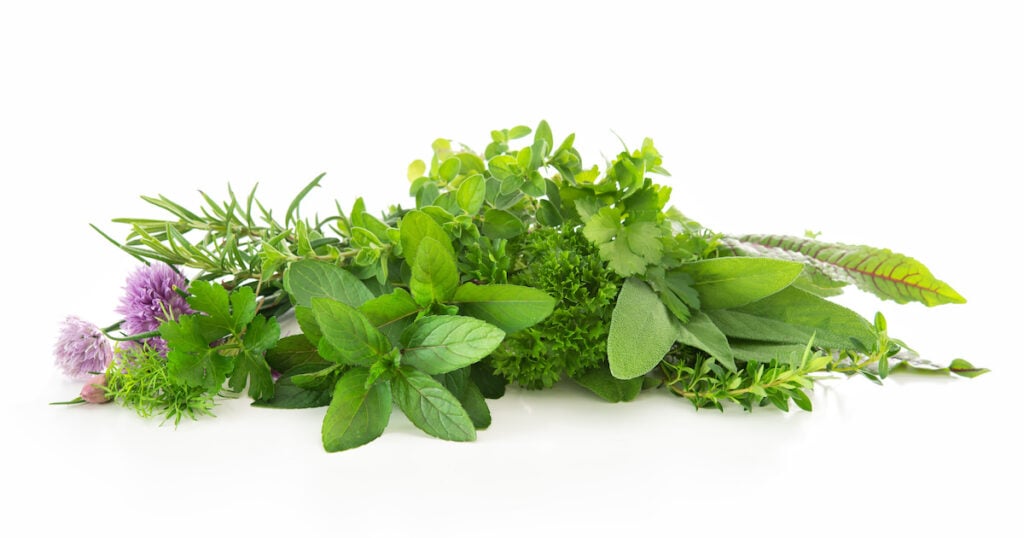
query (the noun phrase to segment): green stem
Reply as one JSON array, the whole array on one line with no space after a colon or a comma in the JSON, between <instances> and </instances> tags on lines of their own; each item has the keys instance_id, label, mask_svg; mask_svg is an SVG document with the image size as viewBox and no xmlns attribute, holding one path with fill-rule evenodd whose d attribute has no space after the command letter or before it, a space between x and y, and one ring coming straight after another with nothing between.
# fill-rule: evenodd
<instances>
[{"instance_id":1,"label":"green stem","mask_svg":"<svg viewBox=\"0 0 1024 538\"><path fill-rule=\"evenodd\" d=\"M115 341L136 341L160 336L159 331L152 331L121 337L112 335L105 329L100 329L108 338Z\"/></svg>"}]
</instances>

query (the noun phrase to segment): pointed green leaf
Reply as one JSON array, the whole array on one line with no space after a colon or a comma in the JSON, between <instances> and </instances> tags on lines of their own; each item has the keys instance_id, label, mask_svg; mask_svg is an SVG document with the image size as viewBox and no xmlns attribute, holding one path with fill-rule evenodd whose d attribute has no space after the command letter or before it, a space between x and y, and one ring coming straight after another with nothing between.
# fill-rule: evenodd
<instances>
[{"instance_id":1,"label":"pointed green leaf","mask_svg":"<svg viewBox=\"0 0 1024 538\"><path fill-rule=\"evenodd\" d=\"M985 368L976 367L967 360L958 358L953 360L949 366L949 370L953 373L964 377L973 378L984 374L990 371L989 369Z\"/></svg>"},{"instance_id":2,"label":"pointed green leaf","mask_svg":"<svg viewBox=\"0 0 1024 538\"><path fill-rule=\"evenodd\" d=\"M315 346L319 343L322 337L322 332L310 307L296 306L293 311L297 322L305 338Z\"/></svg>"},{"instance_id":3,"label":"pointed green leaf","mask_svg":"<svg viewBox=\"0 0 1024 538\"><path fill-rule=\"evenodd\" d=\"M542 155L542 157L546 158L553 147L554 149L552 132L549 125L545 120L541 120L535 131L534 139L535 143L534 147L538 147L536 143L541 142L545 145L541 146L546 148Z\"/></svg>"},{"instance_id":4,"label":"pointed green leaf","mask_svg":"<svg viewBox=\"0 0 1024 538\"><path fill-rule=\"evenodd\" d=\"M460 306L460 313L478 318L495 325L507 333L512 333L530 327L548 317L553 310L556 303L555 299L539 289L524 286L500 284L480 285L467 283L458 287L450 303Z\"/></svg>"},{"instance_id":5,"label":"pointed green leaf","mask_svg":"<svg viewBox=\"0 0 1024 538\"><path fill-rule=\"evenodd\" d=\"M723 333L732 338L769 342L796 344L806 344L813 335L815 345L835 349L852 349L852 338L864 342L875 342L877 335L871 323L853 311L812 294L792 287L753 303L732 309L725 309L705 312L708 316Z\"/></svg>"},{"instance_id":6,"label":"pointed green leaf","mask_svg":"<svg viewBox=\"0 0 1024 538\"><path fill-rule=\"evenodd\" d=\"M456 441L471 441L476 439L476 430L468 414L456 398L439 383L428 375L408 366L402 366L396 373L393 383L394 400L413 424L426 433L442 439Z\"/></svg>"},{"instance_id":7,"label":"pointed green leaf","mask_svg":"<svg viewBox=\"0 0 1024 538\"><path fill-rule=\"evenodd\" d=\"M619 379L631 379L648 373L662 360L676 340L678 333L658 295L645 283L635 278L629 278L624 282L611 317L608 340L608 357L610 369L613 376Z\"/></svg>"},{"instance_id":8,"label":"pointed green leaf","mask_svg":"<svg viewBox=\"0 0 1024 538\"><path fill-rule=\"evenodd\" d=\"M312 365L320 367L329 365L317 353L316 345L312 343L302 333L281 338L274 347L266 352L265 359L271 368L279 372L288 372L301 366ZM311 317L313 311L306 309Z\"/></svg>"},{"instance_id":9,"label":"pointed green leaf","mask_svg":"<svg viewBox=\"0 0 1024 538\"><path fill-rule=\"evenodd\" d=\"M273 396L267 399L253 401L252 406L279 409L296 409L321 407L329 405L333 391L333 387L326 390L318 390L299 387L293 381L294 376L307 372L315 371L316 367L312 365L304 365L287 372L279 378L274 385Z\"/></svg>"},{"instance_id":10,"label":"pointed green leaf","mask_svg":"<svg viewBox=\"0 0 1024 538\"><path fill-rule=\"evenodd\" d=\"M688 323L680 326L678 341L682 343L705 351L720 363L731 371L736 372L737 370L732 351L726 336L704 312L695 312L691 317Z\"/></svg>"},{"instance_id":11,"label":"pointed green leaf","mask_svg":"<svg viewBox=\"0 0 1024 538\"><path fill-rule=\"evenodd\" d=\"M363 304L359 309L370 321L373 325L384 333L393 342L397 343L402 332L415 318L423 308L417 304L410 294L401 287L389 294L379 296Z\"/></svg>"},{"instance_id":12,"label":"pointed green leaf","mask_svg":"<svg viewBox=\"0 0 1024 538\"><path fill-rule=\"evenodd\" d=\"M915 301L931 306L949 303L966 303L965 299L949 285L935 277L923 264L912 258L889 250L860 245L821 242L813 239L779 235L749 235L723 239L723 247L735 253L747 256L762 256L772 258L798 259L827 280L851 283L883 299L889 299L901 304Z\"/></svg>"},{"instance_id":13,"label":"pointed green leaf","mask_svg":"<svg viewBox=\"0 0 1024 538\"><path fill-rule=\"evenodd\" d=\"M317 297L312 300L313 305L312 309L316 320L323 333L318 350L323 358L331 361L356 366L369 366L389 353L393 348L387 337L378 330L363 314L346 304L330 299Z\"/></svg>"},{"instance_id":14,"label":"pointed green leaf","mask_svg":"<svg viewBox=\"0 0 1024 538\"><path fill-rule=\"evenodd\" d=\"M475 215L481 208L485 199L486 191L486 182L483 176L479 174L475 174L462 182L458 189L456 197L459 207L465 212L470 215Z\"/></svg>"},{"instance_id":15,"label":"pointed green leaf","mask_svg":"<svg viewBox=\"0 0 1024 538\"><path fill-rule=\"evenodd\" d=\"M329 263L311 260L301 260L290 264L284 275L284 287L293 298L296 306L310 307L313 298L320 297L332 299L356 308L374 296L369 290L356 276L344 269Z\"/></svg>"},{"instance_id":16,"label":"pointed green leaf","mask_svg":"<svg viewBox=\"0 0 1024 538\"><path fill-rule=\"evenodd\" d=\"M442 315L424 317L412 324L402 335L402 362L433 375L449 372L473 364L489 354L501 343L505 335L503 331L488 323L472 317Z\"/></svg>"},{"instance_id":17,"label":"pointed green leaf","mask_svg":"<svg viewBox=\"0 0 1024 538\"><path fill-rule=\"evenodd\" d=\"M786 343L777 343L736 339L730 339L729 343L735 358L744 361L753 361L767 364L774 360L780 363L794 366L799 365L807 347L806 344Z\"/></svg>"},{"instance_id":18,"label":"pointed green leaf","mask_svg":"<svg viewBox=\"0 0 1024 538\"><path fill-rule=\"evenodd\" d=\"M742 306L773 294L789 286L800 274L803 268L802 263L764 258L726 257L698 261L682 265L676 270L688 274L693 280L692 288L698 292L703 310L711 310Z\"/></svg>"},{"instance_id":19,"label":"pointed green leaf","mask_svg":"<svg viewBox=\"0 0 1024 538\"><path fill-rule=\"evenodd\" d=\"M428 214L420 210L412 210L404 216L399 227L400 233L400 244L402 248L402 254L411 268L419 251L420 245L424 238L433 238L454 257L454 250L450 237L438 223Z\"/></svg>"},{"instance_id":20,"label":"pointed green leaf","mask_svg":"<svg viewBox=\"0 0 1024 538\"><path fill-rule=\"evenodd\" d=\"M322 442L326 451L333 452L345 450L363 445L379 437L385 429L390 419L392 400L391 390L387 383L379 383L367 388L368 371L362 367L348 372L338 380L334 390L332 399L325 416L322 428Z\"/></svg>"},{"instance_id":21,"label":"pointed green leaf","mask_svg":"<svg viewBox=\"0 0 1024 538\"><path fill-rule=\"evenodd\" d=\"M410 289L412 296L418 304L426 306L445 302L451 298L458 284L459 276L454 255L451 251L451 245L447 243L447 248L432 237L423 237L419 244L417 253L412 268L412 273L410 281Z\"/></svg>"},{"instance_id":22,"label":"pointed green leaf","mask_svg":"<svg viewBox=\"0 0 1024 538\"><path fill-rule=\"evenodd\" d=\"M613 376L607 367L601 365L572 378L579 384L592 392L599 397L609 402L619 402L630 401L636 398L642 388L644 381L644 377L637 377L630 379L619 379Z\"/></svg>"},{"instance_id":23,"label":"pointed green leaf","mask_svg":"<svg viewBox=\"0 0 1024 538\"><path fill-rule=\"evenodd\" d=\"M525 226L521 220L508 211L499 209L490 209L484 215L483 231L486 236L498 239L508 239L519 235L525 231Z\"/></svg>"}]
</instances>

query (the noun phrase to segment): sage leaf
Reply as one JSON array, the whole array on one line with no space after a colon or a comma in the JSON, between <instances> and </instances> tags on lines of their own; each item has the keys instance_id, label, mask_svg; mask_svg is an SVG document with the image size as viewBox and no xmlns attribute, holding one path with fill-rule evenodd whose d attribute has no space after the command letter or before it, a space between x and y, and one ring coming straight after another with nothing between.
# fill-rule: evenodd
<instances>
[{"instance_id":1,"label":"sage leaf","mask_svg":"<svg viewBox=\"0 0 1024 538\"><path fill-rule=\"evenodd\" d=\"M731 257L723 257L682 264L677 270L688 274L693 280L692 288L699 293L701 307L705 310L711 310L736 307L751 303L780 291L790 285L800 275L804 265L795 262L765 258Z\"/></svg>"},{"instance_id":2,"label":"sage leaf","mask_svg":"<svg viewBox=\"0 0 1024 538\"><path fill-rule=\"evenodd\" d=\"M704 312L697 312L692 314L689 321L679 327L678 342L703 350L720 363L731 371L736 372L737 370L732 351L726 336Z\"/></svg>"},{"instance_id":3,"label":"sage leaf","mask_svg":"<svg viewBox=\"0 0 1024 538\"><path fill-rule=\"evenodd\" d=\"M631 379L646 374L663 359L677 339L678 332L660 298L646 283L635 278L627 278L623 284L612 313L607 344L609 365L612 375L619 379Z\"/></svg>"},{"instance_id":4,"label":"sage leaf","mask_svg":"<svg viewBox=\"0 0 1024 538\"><path fill-rule=\"evenodd\" d=\"M862 342L873 342L877 340L877 335L871 323L853 311L810 293L792 287L750 304L733 309L714 310L705 313L728 338L738 338L757 341L796 344L806 344L813 335L815 344L826 348L851 349L853 338Z\"/></svg>"}]
</instances>

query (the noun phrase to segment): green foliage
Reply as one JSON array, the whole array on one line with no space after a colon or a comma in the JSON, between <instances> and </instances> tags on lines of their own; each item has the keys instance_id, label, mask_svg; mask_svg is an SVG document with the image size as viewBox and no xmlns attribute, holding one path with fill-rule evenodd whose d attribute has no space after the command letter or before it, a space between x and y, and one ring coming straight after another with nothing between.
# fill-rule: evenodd
<instances>
[{"instance_id":1,"label":"green foliage","mask_svg":"<svg viewBox=\"0 0 1024 538\"><path fill-rule=\"evenodd\" d=\"M689 276L692 282L688 285L697 292L700 298L700 307L707 310L739 307L769 296L786 288L799 276L803 268L801 264L794 262L764 258L748 258L732 257L711 259L681 264L675 271Z\"/></svg>"},{"instance_id":2,"label":"green foliage","mask_svg":"<svg viewBox=\"0 0 1024 538\"><path fill-rule=\"evenodd\" d=\"M443 440L470 441L492 421L485 398L500 398L508 381L529 388L547 388L566 376L608 402L632 401L642 389L660 385L702 408L733 402L748 410L760 406L812 408L806 391L823 372L861 375L880 383L894 372L938 372L971 377L988 372L959 358L943 369L916 359L904 343L892 337L881 313L872 322L826 299L851 283L896 302L918 301L928 305L963 302L963 298L914 259L887 250L782 236L722 237L668 206L671 188L655 183L651 175L669 175L651 138L614 156L604 169L585 165L572 133L556 145L550 126L542 120L534 130L522 125L493 131L482 153L446 139L435 139L429 160L415 160L406 171L416 208L391 207L379 216L369 213L362 199L326 218L303 219L302 203L323 178L319 176L296 193L280 220L255 197L255 189L242 201L228 188L228 201L216 202L202 192L203 206L193 211L162 196L143 198L171 216L165 219L116 219L131 228L123 243L107 238L139 260L157 260L198 270L187 299L196 312L162 324L158 333L167 343L166 359L143 345L122 353L119 369L108 371L109 394L142 414L162 413L173 419L209 413L214 395L225 389L248 392L259 406L282 408L327 407L321 434L326 451L338 451L364 445L383 434L395 403L418 428ZM282 338L275 316L292 309L302 334Z\"/></svg>"},{"instance_id":3,"label":"green foliage","mask_svg":"<svg viewBox=\"0 0 1024 538\"><path fill-rule=\"evenodd\" d=\"M358 307L374 297L373 293L356 277L352 273L333 264L312 260L302 260L289 265L284 273L283 284L292 297L292 303L297 306L311 307L312 299L316 297L330 298L353 307Z\"/></svg>"},{"instance_id":4,"label":"green foliage","mask_svg":"<svg viewBox=\"0 0 1024 538\"><path fill-rule=\"evenodd\" d=\"M763 256L786 259L797 259L806 265L815 282L824 283L824 289L834 289L849 282L883 299L889 299L901 304L914 301L930 306L951 303L965 303L965 299L948 284L935 278L925 266L913 258L884 249L860 245L850 245L823 242L808 238L774 235L747 235L731 239L723 245L730 253L749 256Z\"/></svg>"},{"instance_id":5,"label":"green foliage","mask_svg":"<svg viewBox=\"0 0 1024 538\"><path fill-rule=\"evenodd\" d=\"M798 364L790 364L774 360L763 363L751 361L742 369L734 372L722 368L702 352L688 348L679 348L670 353L661 364L661 372L666 386L676 395L688 399L698 408L712 407L721 410L723 402L734 402L749 411L756 406L771 405L788 412L790 400L806 412L812 410L812 403L804 390L812 388L814 379L813 374L826 371L833 363L831 357L813 354L811 346L807 345Z\"/></svg>"},{"instance_id":6,"label":"green foliage","mask_svg":"<svg viewBox=\"0 0 1024 538\"><path fill-rule=\"evenodd\" d=\"M532 327L511 333L493 355L490 363L497 372L511 381L528 388L550 387L565 373L575 376L606 363L606 343L611 316L621 279L603 263L595 247L577 230L570 228L560 229L543 227L517 239L510 248L520 253L511 281L520 285L531 285L554 298L554 309L547 318Z\"/></svg>"},{"instance_id":7,"label":"green foliage","mask_svg":"<svg viewBox=\"0 0 1024 538\"><path fill-rule=\"evenodd\" d=\"M403 362L429 374L442 374L471 365L490 354L501 342L505 333L493 325L472 317L441 315L423 317L407 328L402 335Z\"/></svg>"},{"instance_id":8,"label":"green foliage","mask_svg":"<svg viewBox=\"0 0 1024 538\"><path fill-rule=\"evenodd\" d=\"M619 379L629 379L641 376L649 372L663 359L678 337L679 331L657 294L644 282L631 277L625 281L619 294L611 319L607 343L608 359L612 375Z\"/></svg>"},{"instance_id":9,"label":"green foliage","mask_svg":"<svg viewBox=\"0 0 1024 538\"><path fill-rule=\"evenodd\" d=\"M396 371L393 386L395 401L413 424L428 434L442 439L456 441L471 441L476 439L476 431L473 422L459 401L442 385L428 375L414 368L403 366Z\"/></svg>"},{"instance_id":10,"label":"green foliage","mask_svg":"<svg viewBox=\"0 0 1024 538\"><path fill-rule=\"evenodd\" d=\"M162 323L158 331L168 345L167 366L169 374L174 381L215 393L221 389L226 379L230 378L229 387L238 393L248 385L248 394L256 400L270 399L273 395L273 383L271 371L264 357L267 350L273 348L280 338L280 330L275 317L268 318L257 314L255 294L251 289L242 287L230 293L220 284L194 280L190 285L188 302L197 313Z\"/></svg>"},{"instance_id":11,"label":"green foliage","mask_svg":"<svg viewBox=\"0 0 1024 538\"><path fill-rule=\"evenodd\" d=\"M554 309L556 301L544 291L526 286L502 284L484 285L465 283L456 290L451 302L459 307L462 312L495 325L507 333L511 333L531 327L548 317Z\"/></svg>"},{"instance_id":12,"label":"green foliage","mask_svg":"<svg viewBox=\"0 0 1024 538\"><path fill-rule=\"evenodd\" d=\"M390 387L387 383L377 383L367 386L369 379L369 371L364 368L357 368L350 371L339 379L334 389L334 394L325 416L322 427L322 441L325 451L332 452L346 450L363 445L379 437L384 431L390 419L392 401Z\"/></svg>"},{"instance_id":13,"label":"green foliage","mask_svg":"<svg viewBox=\"0 0 1024 538\"><path fill-rule=\"evenodd\" d=\"M572 379L606 401L613 402L631 401L638 395L644 385L644 377L638 377L623 380L612 375L608 368L602 365L577 375Z\"/></svg>"},{"instance_id":14,"label":"green foliage","mask_svg":"<svg viewBox=\"0 0 1024 538\"><path fill-rule=\"evenodd\" d=\"M144 418L160 415L178 425L183 417L188 417L194 420L203 415L213 416L214 395L203 387L192 386L175 380L169 373L166 361L157 350L145 345L127 345L119 348L115 359L106 371L106 395L114 401L135 411Z\"/></svg>"}]
</instances>

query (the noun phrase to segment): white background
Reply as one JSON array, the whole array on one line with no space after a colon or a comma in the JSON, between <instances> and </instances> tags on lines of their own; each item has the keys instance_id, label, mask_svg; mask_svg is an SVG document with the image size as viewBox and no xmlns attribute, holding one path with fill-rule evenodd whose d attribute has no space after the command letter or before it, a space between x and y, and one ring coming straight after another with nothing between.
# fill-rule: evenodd
<instances>
[{"instance_id":1,"label":"white background","mask_svg":"<svg viewBox=\"0 0 1024 538\"><path fill-rule=\"evenodd\" d=\"M840 536L875 534L1006 536L1019 532L1021 457L1021 231L1019 183L1024 177L1024 16L1017 2L888 2L467 2L377 3L372 7L198 3L12 2L0 6L0 178L2 182L4 329L0 533L22 529L33 536L392 535L446 536L725 534ZM163 427L116 406L52 407L45 404L74 397L80 387L55 371L51 351L60 318L74 313L103 325L112 322L121 287L134 262L88 228L90 222L123 236L112 217L160 215L137 197L161 193L195 207L200 188L215 197L259 183L263 199L283 212L295 191L320 172L328 174L311 207L327 212L336 198L347 208L361 194L376 211L407 200L405 170L411 159L428 158L434 137L452 138L482 150L490 129L537 122L547 118L559 139L573 130L589 163L620 151L613 131L633 146L652 136L672 173L673 204L712 229L733 233L822 231L827 240L883 246L915 256L970 300L966 305L929 308L882 303L852 290L842 301L866 315L882 308L893 332L935 363L964 357L994 371L976 380L896 378L879 387L861 379L831 381L813 392L814 413L700 411L664 393L644 394L634 403L611 406L569 385L543 393L515 391L491 405L494 422L473 444L454 444L427 438L397 414L381 440L347 453L325 454L318 438L323 410L279 411L250 408L244 399L219 406L218 418Z\"/></svg>"}]
</instances>

